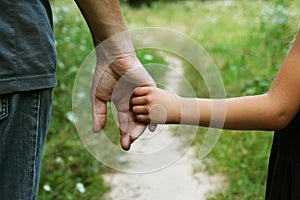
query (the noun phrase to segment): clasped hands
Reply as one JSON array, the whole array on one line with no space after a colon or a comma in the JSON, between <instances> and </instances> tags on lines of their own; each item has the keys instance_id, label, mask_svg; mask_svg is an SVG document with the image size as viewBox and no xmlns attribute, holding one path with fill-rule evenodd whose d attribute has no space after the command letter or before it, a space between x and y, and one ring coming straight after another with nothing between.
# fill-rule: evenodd
<instances>
[{"instance_id":1,"label":"clasped hands","mask_svg":"<svg viewBox=\"0 0 300 200\"><path fill-rule=\"evenodd\" d=\"M95 70L91 93L93 124L93 132L99 132L104 128L107 116L107 107L106 103L111 101L115 104L118 114L119 128L121 137L120 141L121 145L124 150L129 150L130 146L144 131L147 128L148 124L143 123L136 121L130 108L130 99L135 88L139 86L143 86L156 87L155 82L142 65L136 56L135 51L126 53L116 58L108 59L97 58L97 65ZM149 125L149 130L154 132L155 126L153 125Z\"/></svg>"}]
</instances>

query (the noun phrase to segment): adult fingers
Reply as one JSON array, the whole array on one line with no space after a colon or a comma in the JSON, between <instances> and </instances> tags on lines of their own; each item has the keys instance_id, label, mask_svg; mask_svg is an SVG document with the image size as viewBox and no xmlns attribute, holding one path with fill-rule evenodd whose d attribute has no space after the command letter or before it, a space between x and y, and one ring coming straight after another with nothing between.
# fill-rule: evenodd
<instances>
[{"instance_id":1,"label":"adult fingers","mask_svg":"<svg viewBox=\"0 0 300 200\"><path fill-rule=\"evenodd\" d=\"M132 143L141 136L146 128L146 124L139 122L135 121L132 114L128 113L119 113L120 130L121 138L121 145L124 150L129 150Z\"/></svg>"},{"instance_id":2,"label":"adult fingers","mask_svg":"<svg viewBox=\"0 0 300 200\"><path fill-rule=\"evenodd\" d=\"M141 135L142 135L145 130L147 125L143 123L136 121L132 112L130 112L129 118L130 122L128 127L127 128L127 133L129 133L131 138L132 142L139 138L140 136Z\"/></svg>"},{"instance_id":3,"label":"adult fingers","mask_svg":"<svg viewBox=\"0 0 300 200\"><path fill-rule=\"evenodd\" d=\"M123 132L120 128L121 137L120 142L123 149L124 150L128 151L130 149L131 143L132 143L131 138L129 134L126 134L126 132Z\"/></svg>"},{"instance_id":4,"label":"adult fingers","mask_svg":"<svg viewBox=\"0 0 300 200\"><path fill-rule=\"evenodd\" d=\"M130 136L132 141L134 141L140 137L144 132L147 126L144 124L137 122L136 123L136 124L133 129L132 131L131 129Z\"/></svg>"},{"instance_id":5,"label":"adult fingers","mask_svg":"<svg viewBox=\"0 0 300 200\"><path fill-rule=\"evenodd\" d=\"M121 137L121 145L124 150L129 150L132 142L130 136L130 135L127 131L129 120L128 112L118 112L119 129Z\"/></svg>"},{"instance_id":6,"label":"adult fingers","mask_svg":"<svg viewBox=\"0 0 300 200\"><path fill-rule=\"evenodd\" d=\"M106 102L96 98L95 96L92 100L92 107L93 125L93 132L100 132L104 127L106 123L107 115L107 109Z\"/></svg>"}]
</instances>

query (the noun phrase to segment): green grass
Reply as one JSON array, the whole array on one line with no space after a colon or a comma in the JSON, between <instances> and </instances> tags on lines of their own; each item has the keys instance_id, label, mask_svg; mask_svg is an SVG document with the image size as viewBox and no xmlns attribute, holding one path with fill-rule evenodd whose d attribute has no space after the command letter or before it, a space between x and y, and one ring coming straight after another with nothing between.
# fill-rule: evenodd
<instances>
[{"instance_id":1,"label":"green grass","mask_svg":"<svg viewBox=\"0 0 300 200\"><path fill-rule=\"evenodd\" d=\"M264 1L260 0L248 1L241 0L234 3L223 3L212 1L184 1L162 4L158 2L153 3L151 7L142 7L138 9L133 9L123 5L122 9L129 29L144 27L161 27L173 29L183 33L200 43L212 57L216 63L222 75L228 97L255 94L266 92L287 51L290 42L297 31L300 2L295 0L285 1ZM110 189L103 181L102 174L111 170L94 159L81 144L74 126L71 121L72 105L72 89L77 71L83 60L93 48L91 37L88 28L73 1L52 1L54 14L55 30L55 37L58 53L57 69L58 79L58 85L55 89L52 118L44 153L39 192L39 199L47 200L54 199L103 199L103 195ZM210 173L220 173L226 175L228 188L224 191L217 194L211 199L264 199L264 194L267 165L272 136L272 132L223 131L221 138L209 156L204 159L206 170ZM187 67L185 74L198 96L210 97L205 85L201 78L192 67ZM143 63L166 63L156 51L148 49L136 52ZM151 66L148 69L153 76L158 78L164 75L165 71ZM194 144L199 149L206 129L201 128ZM118 129L108 134L111 140L118 144L119 138ZM82 183L86 190L85 194L76 189L76 183ZM114 121L109 120L107 126L115 126Z\"/></svg>"}]
</instances>

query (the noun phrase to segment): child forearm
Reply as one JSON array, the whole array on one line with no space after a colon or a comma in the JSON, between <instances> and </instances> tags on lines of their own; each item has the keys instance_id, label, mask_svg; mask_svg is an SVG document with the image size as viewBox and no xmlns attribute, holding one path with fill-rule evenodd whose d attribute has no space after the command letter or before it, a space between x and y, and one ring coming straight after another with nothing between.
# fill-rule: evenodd
<instances>
[{"instance_id":1,"label":"child forearm","mask_svg":"<svg viewBox=\"0 0 300 200\"><path fill-rule=\"evenodd\" d=\"M216 100L199 98L181 98L181 105L183 109L181 109L181 118L179 123L204 126L209 127L237 130L276 130L281 129L286 126L290 119L287 113L284 112L284 109L280 109L280 105L266 93L262 95L252 96L247 96L235 98L221 99Z\"/></svg>"}]
</instances>

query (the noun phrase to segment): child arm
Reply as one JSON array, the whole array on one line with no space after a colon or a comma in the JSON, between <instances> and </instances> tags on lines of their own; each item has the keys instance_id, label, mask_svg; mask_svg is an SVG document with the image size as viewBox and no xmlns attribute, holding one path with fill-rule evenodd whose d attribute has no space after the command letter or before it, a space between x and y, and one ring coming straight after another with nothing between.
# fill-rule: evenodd
<instances>
[{"instance_id":1,"label":"child arm","mask_svg":"<svg viewBox=\"0 0 300 200\"><path fill-rule=\"evenodd\" d=\"M293 118L300 108L300 38L299 33L289 53L284 61L273 82L268 93L259 95L215 100L211 99L197 98L188 98L180 97L170 92L159 89L151 88L137 88L134 92L134 96L132 99L132 109L136 120L145 123L165 123L184 124L206 126L210 126L214 105L220 103L225 105L225 111L220 111L220 115L224 115L225 119L212 119L224 121L224 126L215 128L250 130L278 130L284 128Z\"/></svg>"}]
</instances>

